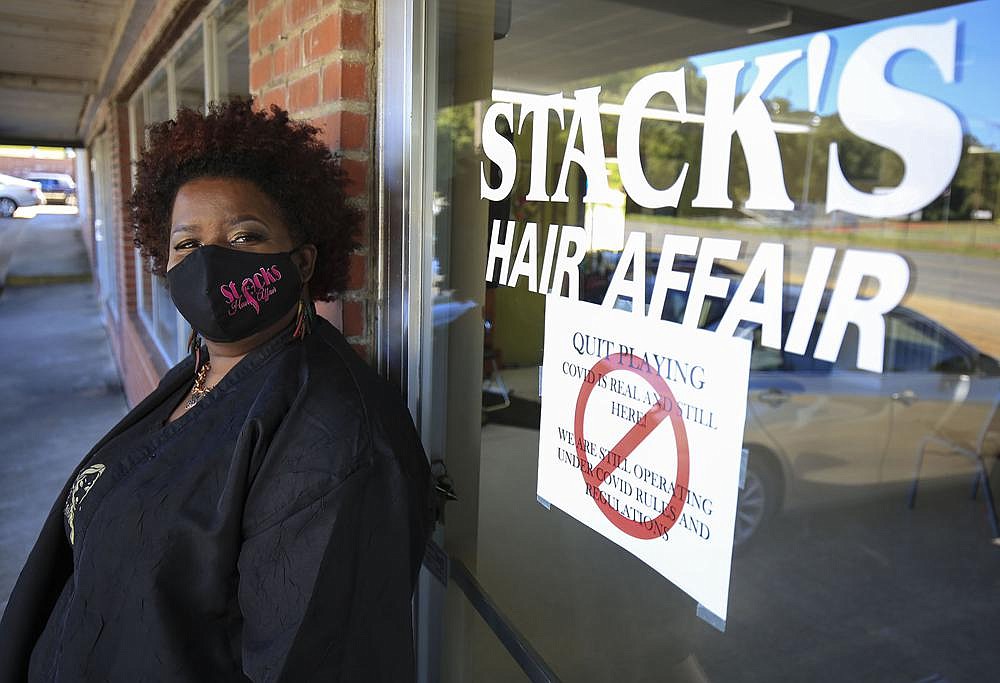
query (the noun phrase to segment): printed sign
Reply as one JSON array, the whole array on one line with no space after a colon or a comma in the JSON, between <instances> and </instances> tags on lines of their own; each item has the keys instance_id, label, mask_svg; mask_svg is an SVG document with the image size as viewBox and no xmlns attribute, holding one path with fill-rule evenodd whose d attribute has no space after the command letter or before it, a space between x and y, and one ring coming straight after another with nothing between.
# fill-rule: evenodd
<instances>
[{"instance_id":1,"label":"printed sign","mask_svg":"<svg viewBox=\"0 0 1000 683\"><path fill-rule=\"evenodd\" d=\"M723 620L726 616L749 372L750 341L552 295L546 301L542 404L537 495L635 555Z\"/></svg>"}]
</instances>

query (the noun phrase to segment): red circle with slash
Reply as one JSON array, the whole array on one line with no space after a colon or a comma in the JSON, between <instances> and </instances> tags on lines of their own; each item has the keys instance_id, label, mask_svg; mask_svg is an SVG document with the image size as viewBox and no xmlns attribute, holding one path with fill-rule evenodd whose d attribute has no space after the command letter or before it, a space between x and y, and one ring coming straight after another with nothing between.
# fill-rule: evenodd
<instances>
[{"instance_id":1,"label":"red circle with slash","mask_svg":"<svg viewBox=\"0 0 1000 683\"><path fill-rule=\"evenodd\" d=\"M673 490L687 490L690 471L689 444L682 416L677 411L664 409L662 399L669 399L671 407L676 404L673 394L666 382L658 373L639 370L648 362L631 354L614 354L598 361L590 370L594 373L593 382L585 381L577 399L574 426L575 434L579 435L576 446L579 465L585 482L593 491L592 497L605 517L620 530L633 537L645 540L661 537L676 523L686 500L680 500L680 507L673 509L674 496L660 515L647 522L636 521L622 515L610 503L599 487L653 431L662 422L669 416L677 448L677 469ZM650 384L661 399L628 431L602 460L593 469L588 462L584 442L584 413L591 394L603 377L617 370L627 370L642 378ZM614 464L612 456L617 456L618 462ZM602 473L601 477L594 473L596 469Z\"/></svg>"}]
</instances>

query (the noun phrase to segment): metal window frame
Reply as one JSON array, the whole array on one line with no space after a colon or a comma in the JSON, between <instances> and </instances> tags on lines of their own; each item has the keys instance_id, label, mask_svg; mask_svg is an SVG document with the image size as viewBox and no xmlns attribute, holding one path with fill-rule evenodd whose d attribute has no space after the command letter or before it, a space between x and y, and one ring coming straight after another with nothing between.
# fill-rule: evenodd
<instances>
[{"instance_id":1,"label":"metal window frame","mask_svg":"<svg viewBox=\"0 0 1000 683\"><path fill-rule=\"evenodd\" d=\"M421 391L431 386L430 367L425 367L421 354L433 336L432 302L424 290L433 255L433 209L426 186L434 179L433 145L426 144L427 123L434 120L437 99L436 80L425 76L436 71L437 25L437 2L414 0L387 0L378 4L376 61L378 78L376 114L377 219L375 356L380 373L400 386L426 447L430 436L423 414ZM423 683L440 680L445 588L449 575L531 681L559 681L555 674L507 619L465 567L453 558L443 580L422 569L413 599L413 620L418 682ZM443 540L443 528L437 527L433 539L439 548Z\"/></svg>"},{"instance_id":2,"label":"metal window frame","mask_svg":"<svg viewBox=\"0 0 1000 683\"><path fill-rule=\"evenodd\" d=\"M422 280L424 255L430 255L430 232L422 230L424 168L424 55L428 42L425 4L419 0L387 0L376 5L376 55L377 91L375 108L376 226L374 262L375 290L374 357L379 373L400 387L415 423L421 425L421 360L420 355L423 314ZM444 588L427 570L421 570L412 604L414 642L419 683L440 680L441 624L444 602ZM443 530L436 529L435 540L443 542ZM426 432L421 430L426 445Z\"/></svg>"}]
</instances>

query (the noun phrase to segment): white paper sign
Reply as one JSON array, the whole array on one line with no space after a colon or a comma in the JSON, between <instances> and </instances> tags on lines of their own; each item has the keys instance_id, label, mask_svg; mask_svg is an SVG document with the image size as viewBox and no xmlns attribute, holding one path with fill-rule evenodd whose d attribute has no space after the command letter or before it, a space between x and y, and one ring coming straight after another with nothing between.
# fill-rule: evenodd
<instances>
[{"instance_id":1,"label":"white paper sign","mask_svg":"<svg viewBox=\"0 0 1000 683\"><path fill-rule=\"evenodd\" d=\"M726 617L749 373L750 341L551 295L546 298L542 402L537 495L640 558L724 621Z\"/></svg>"}]
</instances>

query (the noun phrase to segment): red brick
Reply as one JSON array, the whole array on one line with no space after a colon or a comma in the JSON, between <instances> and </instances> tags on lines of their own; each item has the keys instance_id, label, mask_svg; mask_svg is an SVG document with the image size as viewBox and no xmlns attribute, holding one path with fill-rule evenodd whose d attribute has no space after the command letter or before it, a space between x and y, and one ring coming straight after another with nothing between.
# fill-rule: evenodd
<instances>
[{"instance_id":1,"label":"red brick","mask_svg":"<svg viewBox=\"0 0 1000 683\"><path fill-rule=\"evenodd\" d=\"M342 43L342 47L346 49L363 49L368 45L369 39L367 16L361 13L344 13L341 21Z\"/></svg>"},{"instance_id":2,"label":"red brick","mask_svg":"<svg viewBox=\"0 0 1000 683\"><path fill-rule=\"evenodd\" d=\"M323 129L322 138L332 150L368 150L368 134L369 120L367 115L350 112L337 112L332 114L316 118L313 124Z\"/></svg>"},{"instance_id":3,"label":"red brick","mask_svg":"<svg viewBox=\"0 0 1000 683\"><path fill-rule=\"evenodd\" d=\"M343 100L365 100L367 93L367 68L365 64L355 62L341 63L328 64L323 70L323 102Z\"/></svg>"},{"instance_id":4,"label":"red brick","mask_svg":"<svg viewBox=\"0 0 1000 683\"><path fill-rule=\"evenodd\" d=\"M353 290L364 289L367 285L367 254L351 254L347 287Z\"/></svg>"},{"instance_id":5,"label":"red brick","mask_svg":"<svg viewBox=\"0 0 1000 683\"><path fill-rule=\"evenodd\" d=\"M288 72L287 62L288 48L286 44L282 43L281 47L274 50L273 54L272 69L272 73L274 77L279 77Z\"/></svg>"},{"instance_id":6,"label":"red brick","mask_svg":"<svg viewBox=\"0 0 1000 683\"><path fill-rule=\"evenodd\" d=\"M299 69L303 65L302 54L302 40L301 35L296 35L288 40L288 47L287 68L289 72Z\"/></svg>"},{"instance_id":7,"label":"red brick","mask_svg":"<svg viewBox=\"0 0 1000 683\"><path fill-rule=\"evenodd\" d=\"M364 114L359 114L351 112L343 112L341 115L341 143L343 149L356 150L366 150L368 147L369 125L369 117Z\"/></svg>"},{"instance_id":8,"label":"red brick","mask_svg":"<svg viewBox=\"0 0 1000 683\"><path fill-rule=\"evenodd\" d=\"M250 67L250 77L249 84L251 91L259 92L261 88L271 80L272 76L272 54L263 54L252 61Z\"/></svg>"},{"instance_id":9,"label":"red brick","mask_svg":"<svg viewBox=\"0 0 1000 683\"><path fill-rule=\"evenodd\" d=\"M304 56L307 63L329 54L340 46L340 14L332 14L304 33Z\"/></svg>"},{"instance_id":10,"label":"red brick","mask_svg":"<svg viewBox=\"0 0 1000 683\"><path fill-rule=\"evenodd\" d=\"M270 104L274 103L287 110L287 88L281 86L266 91L261 94L260 100L260 109L265 110L269 110Z\"/></svg>"},{"instance_id":11,"label":"red brick","mask_svg":"<svg viewBox=\"0 0 1000 683\"><path fill-rule=\"evenodd\" d=\"M367 190L368 168L368 162L349 159L341 159L341 166L344 170L348 180L348 184L346 190L347 195L351 197L356 197L365 195Z\"/></svg>"},{"instance_id":12,"label":"red brick","mask_svg":"<svg viewBox=\"0 0 1000 683\"><path fill-rule=\"evenodd\" d=\"M364 302L360 301L344 301L342 310L343 322L343 327L342 331L345 336L363 336L365 329L365 309Z\"/></svg>"},{"instance_id":13,"label":"red brick","mask_svg":"<svg viewBox=\"0 0 1000 683\"><path fill-rule=\"evenodd\" d=\"M318 0L293 0L285 5L287 14L286 15L287 24L291 26L301 25L305 21L315 15L318 10Z\"/></svg>"},{"instance_id":14,"label":"red brick","mask_svg":"<svg viewBox=\"0 0 1000 683\"><path fill-rule=\"evenodd\" d=\"M267 13L263 18L260 24L259 33L259 47L264 48L277 42L283 29L283 8L278 6Z\"/></svg>"},{"instance_id":15,"label":"red brick","mask_svg":"<svg viewBox=\"0 0 1000 683\"><path fill-rule=\"evenodd\" d=\"M339 149L339 130L334 128L335 119L335 115L316 116L309 122L313 125L320 129L319 137L330 149L335 150Z\"/></svg>"},{"instance_id":16,"label":"red brick","mask_svg":"<svg viewBox=\"0 0 1000 683\"><path fill-rule=\"evenodd\" d=\"M362 209L361 211L361 217L359 221L358 232L355 237L359 245L364 246L368 246L370 243L370 226L368 220L368 212Z\"/></svg>"},{"instance_id":17,"label":"red brick","mask_svg":"<svg viewBox=\"0 0 1000 683\"><path fill-rule=\"evenodd\" d=\"M306 76L290 84L288 98L290 112L309 108L318 104L319 98L319 76L315 73L311 73Z\"/></svg>"},{"instance_id":18,"label":"red brick","mask_svg":"<svg viewBox=\"0 0 1000 683\"><path fill-rule=\"evenodd\" d=\"M368 75L367 64L351 62L343 65L342 82L343 98L350 100L363 100L367 99L368 93Z\"/></svg>"}]
</instances>

